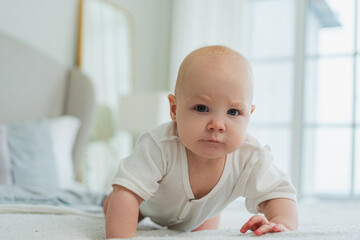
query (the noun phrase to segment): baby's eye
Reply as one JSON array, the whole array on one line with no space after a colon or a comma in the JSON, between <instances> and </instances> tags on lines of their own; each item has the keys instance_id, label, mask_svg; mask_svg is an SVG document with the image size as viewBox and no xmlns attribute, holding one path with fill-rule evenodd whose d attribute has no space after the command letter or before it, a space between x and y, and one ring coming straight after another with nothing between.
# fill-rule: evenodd
<instances>
[{"instance_id":1,"label":"baby's eye","mask_svg":"<svg viewBox=\"0 0 360 240\"><path fill-rule=\"evenodd\" d=\"M234 116L236 116L240 114L238 110L234 109L229 109L231 110L228 110L227 114Z\"/></svg>"},{"instance_id":2,"label":"baby's eye","mask_svg":"<svg viewBox=\"0 0 360 240\"><path fill-rule=\"evenodd\" d=\"M194 107L195 110L199 112L208 112L208 108L206 106L202 105L198 105Z\"/></svg>"}]
</instances>

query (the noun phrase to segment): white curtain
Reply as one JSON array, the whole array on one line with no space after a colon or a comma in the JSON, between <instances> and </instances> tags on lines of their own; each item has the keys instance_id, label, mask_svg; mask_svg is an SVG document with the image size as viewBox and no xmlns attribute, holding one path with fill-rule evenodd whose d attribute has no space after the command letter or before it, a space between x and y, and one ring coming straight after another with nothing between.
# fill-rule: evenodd
<instances>
[{"instance_id":1,"label":"white curtain","mask_svg":"<svg viewBox=\"0 0 360 240\"><path fill-rule=\"evenodd\" d=\"M113 111L117 111L118 99L118 94L131 92L134 72L132 64L134 52L132 44L134 40L132 34L131 17L124 11L104 0L85 0L83 12L83 59L82 70L90 76L96 89L96 100L97 104L106 105L110 107Z\"/></svg>"},{"instance_id":2,"label":"white curtain","mask_svg":"<svg viewBox=\"0 0 360 240\"><path fill-rule=\"evenodd\" d=\"M244 5L245 0L174 0L173 11L171 52L170 61L170 85L172 89L174 88L178 69L182 61L187 54L196 49L203 46L219 44L228 46L240 52L244 49L244 35L246 31L244 27L245 14Z\"/></svg>"},{"instance_id":3,"label":"white curtain","mask_svg":"<svg viewBox=\"0 0 360 240\"><path fill-rule=\"evenodd\" d=\"M131 15L110 2L105 0L84 0L82 32L83 36L82 45L82 64L81 68L91 79L95 88L96 100L97 108L96 109L95 120L87 150L87 156L86 183L91 190L100 191L110 187L110 181L116 169L118 160L129 154L132 144L132 140L128 133L118 131L119 113L119 95L128 93L133 90L134 68L134 28L133 19Z\"/></svg>"}]
</instances>

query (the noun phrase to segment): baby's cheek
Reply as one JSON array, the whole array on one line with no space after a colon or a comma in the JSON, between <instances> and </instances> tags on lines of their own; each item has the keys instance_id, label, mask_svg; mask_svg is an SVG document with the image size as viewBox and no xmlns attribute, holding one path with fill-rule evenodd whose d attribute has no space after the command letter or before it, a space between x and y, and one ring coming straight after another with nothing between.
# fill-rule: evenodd
<instances>
[{"instance_id":1,"label":"baby's cheek","mask_svg":"<svg viewBox=\"0 0 360 240\"><path fill-rule=\"evenodd\" d=\"M242 137L237 136L230 139L229 140L227 146L226 152L229 153L233 152L239 148L243 143L244 141Z\"/></svg>"},{"instance_id":2,"label":"baby's cheek","mask_svg":"<svg viewBox=\"0 0 360 240\"><path fill-rule=\"evenodd\" d=\"M246 136L246 132L244 131L237 131L232 137L232 142L234 146L234 148L238 148L239 147L244 143Z\"/></svg>"},{"instance_id":3,"label":"baby's cheek","mask_svg":"<svg viewBox=\"0 0 360 240\"><path fill-rule=\"evenodd\" d=\"M194 140L194 130L193 126L185 125L178 126L178 131L179 137L181 141L187 148L192 145L192 144Z\"/></svg>"}]
</instances>

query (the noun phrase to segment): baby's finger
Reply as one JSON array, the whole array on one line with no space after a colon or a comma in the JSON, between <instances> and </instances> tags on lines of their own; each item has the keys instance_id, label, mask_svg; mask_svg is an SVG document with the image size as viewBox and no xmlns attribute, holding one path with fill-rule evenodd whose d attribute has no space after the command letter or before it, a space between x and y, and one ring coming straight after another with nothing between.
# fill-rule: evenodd
<instances>
[{"instance_id":1,"label":"baby's finger","mask_svg":"<svg viewBox=\"0 0 360 240\"><path fill-rule=\"evenodd\" d=\"M244 224L240 230L241 233L245 233L249 230L253 231L257 229L258 228L262 225L267 224L269 223L267 219L264 216L260 215L255 215L249 219L249 221Z\"/></svg>"},{"instance_id":2,"label":"baby's finger","mask_svg":"<svg viewBox=\"0 0 360 240\"><path fill-rule=\"evenodd\" d=\"M245 233L250 229L248 225L248 222L246 222L242 227L240 230L241 233Z\"/></svg>"},{"instance_id":3,"label":"baby's finger","mask_svg":"<svg viewBox=\"0 0 360 240\"><path fill-rule=\"evenodd\" d=\"M273 232L273 225L271 224L265 224L267 225L263 225L256 230L254 231L255 235L259 236L266 233Z\"/></svg>"},{"instance_id":4,"label":"baby's finger","mask_svg":"<svg viewBox=\"0 0 360 240\"><path fill-rule=\"evenodd\" d=\"M252 226L257 224L260 225L268 224L269 222L264 216L260 215L254 215L253 218L252 216L248 222L250 227L252 227Z\"/></svg>"},{"instance_id":5,"label":"baby's finger","mask_svg":"<svg viewBox=\"0 0 360 240\"><path fill-rule=\"evenodd\" d=\"M283 224L275 224L277 225L273 226L272 230L274 231L272 232L284 232L288 230Z\"/></svg>"}]
</instances>

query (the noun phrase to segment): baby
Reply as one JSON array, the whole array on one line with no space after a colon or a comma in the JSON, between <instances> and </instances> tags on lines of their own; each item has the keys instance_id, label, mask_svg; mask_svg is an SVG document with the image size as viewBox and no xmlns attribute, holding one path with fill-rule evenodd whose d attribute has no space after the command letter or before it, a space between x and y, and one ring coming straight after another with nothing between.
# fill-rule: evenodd
<instances>
[{"instance_id":1,"label":"baby","mask_svg":"<svg viewBox=\"0 0 360 240\"><path fill-rule=\"evenodd\" d=\"M263 147L246 131L250 117L256 106L252 105L253 91L253 77L250 65L244 57L232 49L222 46L209 46L194 51L187 56L180 67L175 89L175 95L168 96L172 121L142 134L133 153L128 157L120 162L118 171L113 181L113 191L105 200L103 204L106 220L106 238L127 238L136 236L137 222L146 217L150 217L153 222L171 229L181 231L194 231L215 229L219 227L221 211L232 201L239 197L245 197L247 209L253 213L261 213L265 215L256 215L243 225L240 232L244 233L251 229L256 235L272 232L279 232L297 229L298 223L296 200L296 192L288 177L272 165L272 157L267 147Z\"/></svg>"}]
</instances>

